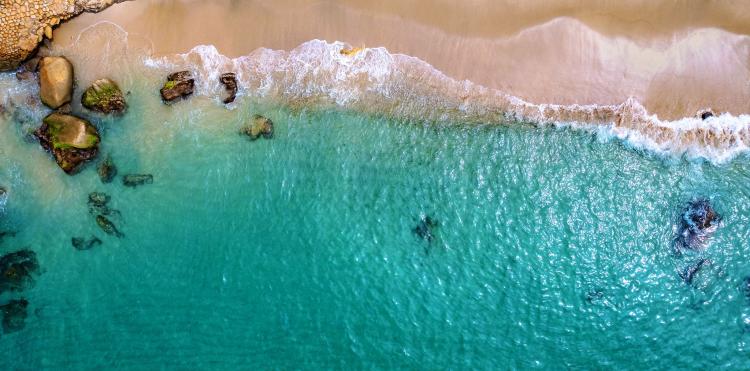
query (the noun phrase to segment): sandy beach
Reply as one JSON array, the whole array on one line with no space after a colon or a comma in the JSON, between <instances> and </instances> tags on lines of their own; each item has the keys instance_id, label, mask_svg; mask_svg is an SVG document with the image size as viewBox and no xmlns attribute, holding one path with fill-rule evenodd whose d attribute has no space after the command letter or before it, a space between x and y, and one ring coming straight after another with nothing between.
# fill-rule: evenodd
<instances>
[{"instance_id":1,"label":"sandy beach","mask_svg":"<svg viewBox=\"0 0 750 371\"><path fill-rule=\"evenodd\" d=\"M750 111L750 4L667 2L636 2L581 5L580 1L534 2L505 2L474 1L458 3L440 1L431 3L388 1L375 4L365 1L308 1L294 0L272 1L169 1L137 0L118 5L98 14L85 14L66 23L55 31L55 43L70 43L82 29L102 21L115 22L132 35L149 39L156 55L187 52L196 45L215 45L221 53L233 57L245 55L260 47L289 50L311 39L337 40L370 47L383 46L392 52L415 56L428 62L451 77L469 80L536 103L575 104L618 104L632 96L663 120L692 116L700 109L708 108L737 115Z\"/></svg>"}]
</instances>

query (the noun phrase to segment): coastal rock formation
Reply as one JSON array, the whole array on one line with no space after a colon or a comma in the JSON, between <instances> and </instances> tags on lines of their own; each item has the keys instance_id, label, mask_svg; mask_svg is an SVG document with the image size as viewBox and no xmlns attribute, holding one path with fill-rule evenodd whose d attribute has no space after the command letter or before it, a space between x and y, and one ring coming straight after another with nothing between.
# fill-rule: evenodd
<instances>
[{"instance_id":1,"label":"coastal rock formation","mask_svg":"<svg viewBox=\"0 0 750 371\"><path fill-rule=\"evenodd\" d=\"M97 225L107 234L115 236L119 238L124 237L124 236L111 221L102 215L97 215L96 220Z\"/></svg>"},{"instance_id":2,"label":"coastal rock formation","mask_svg":"<svg viewBox=\"0 0 750 371\"><path fill-rule=\"evenodd\" d=\"M32 275L36 273L39 267L36 255L32 250L21 250L19 251L10 253L0 257L0 294L6 291L20 291L32 285L34 281Z\"/></svg>"},{"instance_id":3,"label":"coastal rock formation","mask_svg":"<svg viewBox=\"0 0 750 371\"><path fill-rule=\"evenodd\" d=\"M167 81L161 89L160 91L162 99L165 103L170 103L193 94L194 88L194 80L190 71L181 71L170 74L167 78Z\"/></svg>"},{"instance_id":4,"label":"coastal rock formation","mask_svg":"<svg viewBox=\"0 0 750 371\"><path fill-rule=\"evenodd\" d=\"M2 327L5 334L16 332L22 330L25 326L25 320L27 317L27 313L28 301L24 299L15 299L4 305L0 306L0 313L2 313Z\"/></svg>"},{"instance_id":5,"label":"coastal rock formation","mask_svg":"<svg viewBox=\"0 0 750 371\"><path fill-rule=\"evenodd\" d=\"M102 192L91 192L88 197L88 202L87 202L90 214L107 215L115 214L119 215L119 211L108 208L108 203L110 200L110 196Z\"/></svg>"},{"instance_id":6,"label":"coastal rock formation","mask_svg":"<svg viewBox=\"0 0 750 371\"><path fill-rule=\"evenodd\" d=\"M703 249L706 239L716 230L721 217L716 213L709 201L705 199L698 199L689 203L682 215L678 227L678 234L675 240L675 250L678 255L685 249Z\"/></svg>"},{"instance_id":7,"label":"coastal rock formation","mask_svg":"<svg viewBox=\"0 0 750 371\"><path fill-rule=\"evenodd\" d=\"M114 178L117 174L117 169L110 156L107 156L103 162L97 167L97 172L99 176L102 183L110 183Z\"/></svg>"},{"instance_id":8,"label":"coastal rock formation","mask_svg":"<svg viewBox=\"0 0 750 371\"><path fill-rule=\"evenodd\" d=\"M16 68L34 52L37 46L45 38L52 39L52 29L63 21L73 17L83 12L98 12L113 4L125 1L126 0L49 0L35 1L1 0L0 5L0 71L12 70Z\"/></svg>"},{"instance_id":9,"label":"coastal rock formation","mask_svg":"<svg viewBox=\"0 0 750 371\"><path fill-rule=\"evenodd\" d=\"M150 174L129 174L122 177L123 185L127 187L131 187L133 188L141 185L148 184L153 184L153 176Z\"/></svg>"},{"instance_id":10,"label":"coastal rock formation","mask_svg":"<svg viewBox=\"0 0 750 371\"><path fill-rule=\"evenodd\" d=\"M267 139L271 139L273 136L274 127L273 126L273 122L269 119L260 115L254 115L252 121L243 126L241 130L241 133L248 136L251 140L255 140L262 136Z\"/></svg>"},{"instance_id":11,"label":"coastal rock formation","mask_svg":"<svg viewBox=\"0 0 750 371\"><path fill-rule=\"evenodd\" d=\"M68 174L74 174L81 164L95 157L98 153L99 135L97 129L88 122L75 116L57 113L52 113L43 120L43 124L34 134L39 140L42 147L53 154L59 166Z\"/></svg>"},{"instance_id":12,"label":"coastal rock formation","mask_svg":"<svg viewBox=\"0 0 750 371\"><path fill-rule=\"evenodd\" d=\"M56 109L70 102L72 98L73 86L73 68L71 63L63 57L45 57L40 60L38 68L39 70L40 96L43 103L52 109Z\"/></svg>"},{"instance_id":13,"label":"coastal rock formation","mask_svg":"<svg viewBox=\"0 0 750 371\"><path fill-rule=\"evenodd\" d=\"M225 73L220 76L220 81L225 87L226 91L228 95L223 101L224 104L228 104L234 101L236 97L236 94L238 90L236 77L236 73Z\"/></svg>"},{"instance_id":14,"label":"coastal rock formation","mask_svg":"<svg viewBox=\"0 0 750 371\"><path fill-rule=\"evenodd\" d=\"M107 114L112 113L122 113L126 107L125 98L117 84L110 79L104 78L95 81L84 93L81 100L83 106L91 110Z\"/></svg>"},{"instance_id":15,"label":"coastal rock formation","mask_svg":"<svg viewBox=\"0 0 750 371\"><path fill-rule=\"evenodd\" d=\"M75 237L71 238L71 242L73 246L77 250L88 250L103 243L100 239L95 236L93 236L87 240L82 237Z\"/></svg>"}]
</instances>

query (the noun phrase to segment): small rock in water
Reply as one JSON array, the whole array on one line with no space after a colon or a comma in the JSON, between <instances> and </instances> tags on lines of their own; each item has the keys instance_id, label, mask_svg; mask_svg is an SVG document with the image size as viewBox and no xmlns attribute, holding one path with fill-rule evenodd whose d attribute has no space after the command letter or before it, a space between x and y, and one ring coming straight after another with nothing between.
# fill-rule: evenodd
<instances>
[{"instance_id":1,"label":"small rock in water","mask_svg":"<svg viewBox=\"0 0 750 371\"><path fill-rule=\"evenodd\" d=\"M0 306L0 311L3 316L2 322L3 332L7 334L22 330L25 326L25 320L27 317L28 300L22 299L18 300L14 299L7 304Z\"/></svg>"},{"instance_id":2,"label":"small rock in water","mask_svg":"<svg viewBox=\"0 0 750 371\"><path fill-rule=\"evenodd\" d=\"M255 140L262 136L267 139L273 138L273 134L274 130L273 122L269 119L263 116L255 114L251 122L247 124L241 129L241 133L248 136L251 140Z\"/></svg>"},{"instance_id":3,"label":"small rock in water","mask_svg":"<svg viewBox=\"0 0 750 371\"><path fill-rule=\"evenodd\" d=\"M3 231L1 232L0 233L0 242L1 242L7 237L14 237L16 236L16 232L12 231Z\"/></svg>"},{"instance_id":4,"label":"small rock in water","mask_svg":"<svg viewBox=\"0 0 750 371\"><path fill-rule=\"evenodd\" d=\"M102 183L110 183L114 179L117 174L117 169L110 156L107 156L105 160L97 166L97 172L99 176Z\"/></svg>"},{"instance_id":5,"label":"small rock in water","mask_svg":"<svg viewBox=\"0 0 750 371\"><path fill-rule=\"evenodd\" d=\"M87 240L82 237L74 237L70 240L73 246L76 250L88 250L94 247L94 246L101 245L102 241L98 238L96 236L92 236L91 238Z\"/></svg>"},{"instance_id":6,"label":"small rock in water","mask_svg":"<svg viewBox=\"0 0 750 371\"><path fill-rule=\"evenodd\" d=\"M86 90L82 96L82 105L88 109L106 114L113 113L122 113L126 108L126 104L125 99L119 87L114 81L105 78L97 80Z\"/></svg>"},{"instance_id":7,"label":"small rock in water","mask_svg":"<svg viewBox=\"0 0 750 371\"><path fill-rule=\"evenodd\" d=\"M225 87L226 91L228 95L223 101L224 105L232 102L235 100L238 89L237 85L236 74L234 73L225 73L220 76L220 81Z\"/></svg>"},{"instance_id":8,"label":"small rock in water","mask_svg":"<svg viewBox=\"0 0 750 371\"><path fill-rule=\"evenodd\" d=\"M107 204L110 200L110 196L105 193L101 192L93 192L88 195L88 203L91 205L98 207L106 206Z\"/></svg>"},{"instance_id":9,"label":"small rock in water","mask_svg":"<svg viewBox=\"0 0 750 371\"><path fill-rule=\"evenodd\" d=\"M696 274L701 270L704 265L712 263L710 260L704 258L697 261L696 263L686 267L684 271L680 273L680 277L688 284L691 284Z\"/></svg>"},{"instance_id":10,"label":"small rock in water","mask_svg":"<svg viewBox=\"0 0 750 371\"><path fill-rule=\"evenodd\" d=\"M97 129L87 121L71 115L56 113L52 113L43 120L43 125L33 134L38 138L41 145L44 149L52 153L61 169L70 175L74 174L84 162L96 157L100 139Z\"/></svg>"},{"instance_id":11,"label":"small rock in water","mask_svg":"<svg viewBox=\"0 0 750 371\"><path fill-rule=\"evenodd\" d=\"M130 174L123 176L123 185L130 187L135 187L146 184L153 184L153 176L150 174Z\"/></svg>"},{"instance_id":12,"label":"small rock in water","mask_svg":"<svg viewBox=\"0 0 750 371\"><path fill-rule=\"evenodd\" d=\"M717 229L720 217L715 211L708 200L704 199L698 199L689 203L682 215L678 228L678 235L675 241L675 249L678 254L685 249L699 249L703 248L708 237Z\"/></svg>"},{"instance_id":13,"label":"small rock in water","mask_svg":"<svg viewBox=\"0 0 750 371\"><path fill-rule=\"evenodd\" d=\"M714 113L710 111L705 111L701 113L700 116L702 120L705 120L711 117L714 117Z\"/></svg>"},{"instance_id":14,"label":"small rock in water","mask_svg":"<svg viewBox=\"0 0 750 371\"><path fill-rule=\"evenodd\" d=\"M167 81L160 91L162 99L165 103L170 103L192 94L194 89L194 80L190 71L182 71L170 74L167 78Z\"/></svg>"},{"instance_id":15,"label":"small rock in water","mask_svg":"<svg viewBox=\"0 0 750 371\"><path fill-rule=\"evenodd\" d=\"M741 289L745 297L748 301L749 304L750 302L750 276L748 276L743 279L741 286Z\"/></svg>"},{"instance_id":16,"label":"small rock in water","mask_svg":"<svg viewBox=\"0 0 750 371\"><path fill-rule=\"evenodd\" d=\"M97 225L107 234L115 236L119 238L124 237L124 234L121 233L111 221L102 215L97 215L96 220Z\"/></svg>"},{"instance_id":17,"label":"small rock in water","mask_svg":"<svg viewBox=\"0 0 750 371\"><path fill-rule=\"evenodd\" d=\"M32 274L36 273L39 267L36 255L32 250L21 250L19 251L10 253L0 257L0 293L7 291L20 291L28 287L34 283Z\"/></svg>"},{"instance_id":18,"label":"small rock in water","mask_svg":"<svg viewBox=\"0 0 750 371\"><path fill-rule=\"evenodd\" d=\"M416 227L414 227L412 231L419 237L429 243L434 239L433 229L439 224L429 216L426 215L422 215Z\"/></svg>"},{"instance_id":19,"label":"small rock in water","mask_svg":"<svg viewBox=\"0 0 750 371\"><path fill-rule=\"evenodd\" d=\"M68 60L63 57L45 57L40 60L39 65L40 94L42 102L50 108L55 109L71 101L72 97L74 76L72 64Z\"/></svg>"}]
</instances>

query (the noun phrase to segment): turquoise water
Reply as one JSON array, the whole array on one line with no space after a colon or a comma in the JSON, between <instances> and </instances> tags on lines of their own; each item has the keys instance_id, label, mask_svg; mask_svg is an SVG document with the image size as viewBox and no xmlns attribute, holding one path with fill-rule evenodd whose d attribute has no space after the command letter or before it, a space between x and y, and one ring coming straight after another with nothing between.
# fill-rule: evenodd
<instances>
[{"instance_id":1,"label":"turquoise water","mask_svg":"<svg viewBox=\"0 0 750 371\"><path fill-rule=\"evenodd\" d=\"M708 368L750 368L750 304L740 287L749 270L750 161L743 157L725 165L656 157L583 132L518 124L507 126L405 122L332 110L296 110L244 100L230 111L201 96L166 108L157 99L153 85L134 86L128 113L120 119L89 116L103 134L102 155L111 154L121 173L150 173L155 183L128 189L119 181L101 185L93 164L74 177L64 175L38 145L22 135L34 122L20 123L9 115L0 121L0 184L10 191L0 221L0 230L16 230L19 234L0 243L2 253L28 246L38 254L41 271L33 287L21 293L3 294L2 302L22 296L30 302L25 329L0 336L3 369L345 369ZM708 196L724 219L703 253L675 257L671 249L681 211L688 200ZM86 207L87 194L93 191L107 192L120 215L111 218L125 236L121 239L101 233ZM275 138L250 142L238 134L239 127L256 112L275 122ZM699 272L691 286L683 282L677 272L702 255L714 262ZM413 232L423 214L438 221L430 243ZM96 235L105 243L87 251L74 250L69 239Z\"/></svg>"}]
</instances>

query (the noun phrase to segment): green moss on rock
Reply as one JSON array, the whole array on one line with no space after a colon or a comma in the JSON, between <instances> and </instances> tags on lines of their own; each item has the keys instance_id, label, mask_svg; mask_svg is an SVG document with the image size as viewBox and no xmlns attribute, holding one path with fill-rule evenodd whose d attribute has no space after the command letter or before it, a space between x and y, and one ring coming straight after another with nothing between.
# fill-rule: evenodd
<instances>
[{"instance_id":1,"label":"green moss on rock","mask_svg":"<svg viewBox=\"0 0 750 371\"><path fill-rule=\"evenodd\" d=\"M109 79L101 79L94 82L84 93L82 97L82 105L88 109L104 113L120 113L124 111L126 107L125 99L120 89L116 83Z\"/></svg>"}]
</instances>

